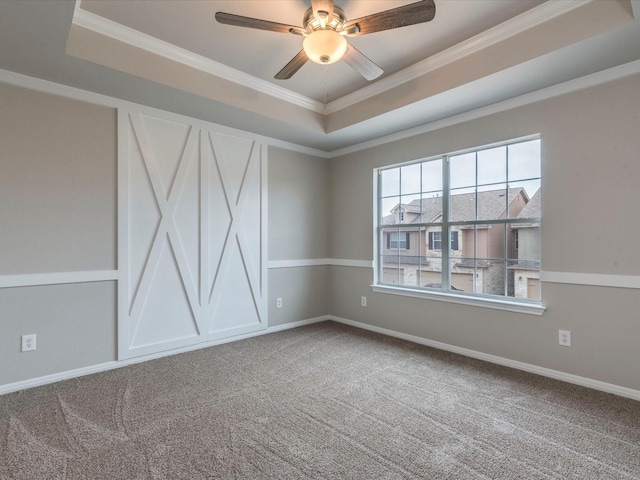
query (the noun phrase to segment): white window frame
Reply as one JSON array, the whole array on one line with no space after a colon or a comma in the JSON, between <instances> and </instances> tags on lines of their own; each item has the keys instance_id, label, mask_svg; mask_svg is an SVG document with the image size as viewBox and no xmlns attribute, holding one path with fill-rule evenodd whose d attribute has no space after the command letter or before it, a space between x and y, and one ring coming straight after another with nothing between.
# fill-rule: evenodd
<instances>
[{"instance_id":1,"label":"white window frame","mask_svg":"<svg viewBox=\"0 0 640 480\"><path fill-rule=\"evenodd\" d=\"M383 239L382 230L400 226L398 225L380 225L381 216L377 213L381 211L380 173L385 170L435 160L442 160L443 200L443 217L441 233L441 239L450 238L451 227L459 227L467 224L471 225L486 224L486 221L454 222L449 220L449 174L449 158L453 156L540 139L540 134L525 137L455 152L382 167L374 169L374 249L374 281L371 287L373 291L405 296L431 299L448 302L536 315L542 315L545 310L542 300L538 301L507 296L487 295L479 293L459 292L452 290L450 283L451 275L449 257L449 245L442 245L442 276L441 290L414 286L385 284L381 282L383 270L380 254L383 250L381 243ZM541 222L541 218L531 219L512 219L494 220L490 223L506 224L530 223L534 221ZM414 227L428 227L430 223L415 223ZM505 257L509 256L505 246Z\"/></svg>"}]
</instances>

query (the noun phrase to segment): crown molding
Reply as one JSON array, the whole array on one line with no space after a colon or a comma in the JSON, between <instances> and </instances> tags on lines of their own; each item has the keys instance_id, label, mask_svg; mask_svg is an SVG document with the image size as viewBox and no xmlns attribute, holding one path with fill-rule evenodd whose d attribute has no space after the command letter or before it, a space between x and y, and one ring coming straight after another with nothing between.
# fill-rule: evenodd
<instances>
[{"instance_id":1,"label":"crown molding","mask_svg":"<svg viewBox=\"0 0 640 480\"><path fill-rule=\"evenodd\" d=\"M324 104L248 74L169 43L82 9L79 0L75 8L72 24L168 59L179 63L271 96L314 112L324 114L325 110Z\"/></svg>"},{"instance_id":2,"label":"crown molding","mask_svg":"<svg viewBox=\"0 0 640 480\"><path fill-rule=\"evenodd\" d=\"M552 2L546 2L528 11L403 70L331 102L327 105L255 77L246 73L176 46L82 9L81 0L77 0L72 22L73 24L138 48L246 87L320 114L330 115L392 89L460 59L503 41L519 33L549 21L595 0L556 0Z\"/></svg>"},{"instance_id":3,"label":"crown molding","mask_svg":"<svg viewBox=\"0 0 640 480\"><path fill-rule=\"evenodd\" d=\"M604 84L628 77L640 74L640 59L631 62L551 86L529 93L465 112L394 133L376 138L371 140L329 152L329 158L336 158L393 142L402 140L433 131L491 115L552 98Z\"/></svg>"},{"instance_id":4,"label":"crown molding","mask_svg":"<svg viewBox=\"0 0 640 480\"><path fill-rule=\"evenodd\" d=\"M595 0L555 0L551 2L546 2L452 47L436 54L403 70L384 78L357 91L335 100L327 104L326 114L332 114L406 83L435 70L501 42L517 34L542 24Z\"/></svg>"}]
</instances>

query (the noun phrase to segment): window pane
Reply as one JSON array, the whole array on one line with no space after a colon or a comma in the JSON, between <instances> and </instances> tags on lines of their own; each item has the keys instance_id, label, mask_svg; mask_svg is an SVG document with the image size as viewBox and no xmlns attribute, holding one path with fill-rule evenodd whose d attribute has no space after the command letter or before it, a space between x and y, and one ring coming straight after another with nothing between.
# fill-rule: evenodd
<instances>
[{"instance_id":1,"label":"window pane","mask_svg":"<svg viewBox=\"0 0 640 480\"><path fill-rule=\"evenodd\" d=\"M506 217L508 201L507 194L506 184L494 185L490 187L482 187L488 190L478 192L477 197L477 220L492 220L503 219ZM516 196L514 192L512 196Z\"/></svg>"},{"instance_id":2,"label":"window pane","mask_svg":"<svg viewBox=\"0 0 640 480\"><path fill-rule=\"evenodd\" d=\"M539 263L537 268L533 265L520 262L509 262L509 268L510 274L513 280L513 291L508 294L516 298L540 301L540 278Z\"/></svg>"},{"instance_id":3,"label":"window pane","mask_svg":"<svg viewBox=\"0 0 640 480\"><path fill-rule=\"evenodd\" d=\"M421 268L420 277L420 286L424 288L431 288L441 290L442 288L442 281L441 262L430 262L425 266L424 264Z\"/></svg>"},{"instance_id":4,"label":"window pane","mask_svg":"<svg viewBox=\"0 0 640 480\"><path fill-rule=\"evenodd\" d=\"M540 139L523 142L508 146L508 163L509 181L516 180L536 178L541 177L540 146Z\"/></svg>"},{"instance_id":5,"label":"window pane","mask_svg":"<svg viewBox=\"0 0 640 480\"><path fill-rule=\"evenodd\" d=\"M406 238L400 233L402 233L399 228L385 229L387 228L381 230L381 247L380 251L382 255L397 255L397 250L400 248L405 248L405 244Z\"/></svg>"},{"instance_id":6,"label":"window pane","mask_svg":"<svg viewBox=\"0 0 640 480\"><path fill-rule=\"evenodd\" d=\"M420 254L421 248L421 240L420 235L425 230L416 228L410 229L402 229L399 233L400 240L398 252L399 252L399 263L401 274L399 277L399 284L411 286L419 286L420 268L422 261Z\"/></svg>"},{"instance_id":7,"label":"window pane","mask_svg":"<svg viewBox=\"0 0 640 480\"><path fill-rule=\"evenodd\" d=\"M442 222L442 191L427 193L423 194L421 206L422 217L421 221L425 223L438 223Z\"/></svg>"},{"instance_id":8,"label":"window pane","mask_svg":"<svg viewBox=\"0 0 640 480\"><path fill-rule=\"evenodd\" d=\"M518 189L522 189L524 192L523 198L518 202L514 202L510 204L509 213L509 218L541 218L541 212L540 179L535 180L512 182L509 187L513 190Z\"/></svg>"},{"instance_id":9,"label":"window pane","mask_svg":"<svg viewBox=\"0 0 640 480\"><path fill-rule=\"evenodd\" d=\"M399 223L400 197L389 197L381 199L380 216L380 225L389 225Z\"/></svg>"},{"instance_id":10,"label":"window pane","mask_svg":"<svg viewBox=\"0 0 640 480\"><path fill-rule=\"evenodd\" d=\"M492 149L484 150L478 152L477 161L478 177L477 181L478 185L486 185L500 183L505 183L507 178L506 173L506 165L507 167L506 156L507 150L506 145Z\"/></svg>"},{"instance_id":11,"label":"window pane","mask_svg":"<svg viewBox=\"0 0 640 480\"><path fill-rule=\"evenodd\" d=\"M393 169L382 170L380 176L380 188L381 196L383 197L399 195L400 193L400 168L391 168Z\"/></svg>"},{"instance_id":12,"label":"window pane","mask_svg":"<svg viewBox=\"0 0 640 480\"><path fill-rule=\"evenodd\" d=\"M422 163L422 192L441 192L442 188L442 159Z\"/></svg>"},{"instance_id":13,"label":"window pane","mask_svg":"<svg viewBox=\"0 0 640 480\"><path fill-rule=\"evenodd\" d=\"M505 274L505 268L506 262L501 261L492 260L487 267L486 272L487 277L485 281L483 294L505 296L505 283L506 279Z\"/></svg>"},{"instance_id":14,"label":"window pane","mask_svg":"<svg viewBox=\"0 0 640 480\"><path fill-rule=\"evenodd\" d=\"M419 193L412 195L404 195L401 197L402 209L402 213L400 216L400 223L415 223L421 221L421 197Z\"/></svg>"},{"instance_id":15,"label":"window pane","mask_svg":"<svg viewBox=\"0 0 640 480\"><path fill-rule=\"evenodd\" d=\"M403 195L420 193L421 189L421 169L420 164L415 164L407 166L401 167L401 194Z\"/></svg>"},{"instance_id":16,"label":"window pane","mask_svg":"<svg viewBox=\"0 0 640 480\"><path fill-rule=\"evenodd\" d=\"M382 275L381 282L388 284L398 284L399 280L400 271L398 263L398 256L382 256Z\"/></svg>"},{"instance_id":17,"label":"window pane","mask_svg":"<svg viewBox=\"0 0 640 480\"><path fill-rule=\"evenodd\" d=\"M449 165L450 171L450 188L455 188L475 186L476 184L476 158L475 153L467 153L469 154L458 155L450 157Z\"/></svg>"},{"instance_id":18,"label":"window pane","mask_svg":"<svg viewBox=\"0 0 640 480\"><path fill-rule=\"evenodd\" d=\"M476 270L473 259L461 258L451 258L450 261L450 291L455 292L462 291L472 293L474 292L474 280L476 277Z\"/></svg>"},{"instance_id":19,"label":"window pane","mask_svg":"<svg viewBox=\"0 0 640 480\"><path fill-rule=\"evenodd\" d=\"M476 196L475 187L470 188L464 188L452 190L449 206L450 210L450 221L471 221L476 219Z\"/></svg>"},{"instance_id":20,"label":"window pane","mask_svg":"<svg viewBox=\"0 0 640 480\"><path fill-rule=\"evenodd\" d=\"M427 229L427 242L426 246L427 250L427 256L441 256L442 244L442 233L439 227L432 227Z\"/></svg>"},{"instance_id":21,"label":"window pane","mask_svg":"<svg viewBox=\"0 0 640 480\"><path fill-rule=\"evenodd\" d=\"M451 258L457 257L464 258L474 258L476 254L476 226L467 227L469 226L459 227L454 227L458 232L458 250L451 250L450 255Z\"/></svg>"},{"instance_id":22,"label":"window pane","mask_svg":"<svg viewBox=\"0 0 640 480\"><path fill-rule=\"evenodd\" d=\"M506 259L506 234L508 226L503 224L492 224L486 229L487 233L487 250L488 256L484 258L499 260L503 260Z\"/></svg>"}]
</instances>

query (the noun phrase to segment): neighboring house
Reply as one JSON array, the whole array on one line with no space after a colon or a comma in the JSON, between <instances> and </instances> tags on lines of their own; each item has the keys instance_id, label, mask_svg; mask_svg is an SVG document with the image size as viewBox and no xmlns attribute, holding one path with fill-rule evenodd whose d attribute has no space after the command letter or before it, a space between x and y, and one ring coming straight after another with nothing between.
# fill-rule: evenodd
<instances>
[{"instance_id":1,"label":"neighboring house","mask_svg":"<svg viewBox=\"0 0 640 480\"><path fill-rule=\"evenodd\" d=\"M516 257L519 261L514 265L509 267L514 272L514 297L540 300L540 222L532 222L523 224L514 225L512 234L517 252ZM541 195L539 189L517 216L522 219L535 218L541 218Z\"/></svg>"},{"instance_id":2,"label":"neighboring house","mask_svg":"<svg viewBox=\"0 0 640 480\"><path fill-rule=\"evenodd\" d=\"M416 224L437 223L442 220L442 197L435 197L414 200L407 204L399 204L392 208L389 215L382 218L382 225L395 225L383 231L382 247L383 283L419 286L439 285L441 281L442 249L443 245L440 225L422 226L411 226ZM503 225L479 224L474 227L465 225L455 226L451 229L451 284L454 289L473 292L504 295L506 258L519 258L513 242L505 242L505 238L513 239L510 225L506 237ZM517 217L530 201L526 191L521 187L509 189L507 202L504 189L452 195L450 205L451 222L505 219L508 206L510 219ZM508 276L508 292L514 292L513 276Z\"/></svg>"}]
</instances>

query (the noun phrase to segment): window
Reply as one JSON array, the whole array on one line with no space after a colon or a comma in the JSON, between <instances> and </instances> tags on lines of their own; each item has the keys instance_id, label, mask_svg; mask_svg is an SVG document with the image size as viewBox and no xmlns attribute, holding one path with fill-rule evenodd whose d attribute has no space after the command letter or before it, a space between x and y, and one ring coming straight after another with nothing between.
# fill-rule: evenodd
<instances>
[{"instance_id":1,"label":"window","mask_svg":"<svg viewBox=\"0 0 640 480\"><path fill-rule=\"evenodd\" d=\"M429 237L428 241L430 250L442 250L442 239L440 230L434 232L429 232ZM458 231L451 231L451 250L458 250Z\"/></svg>"},{"instance_id":2,"label":"window","mask_svg":"<svg viewBox=\"0 0 640 480\"><path fill-rule=\"evenodd\" d=\"M378 169L377 194L378 209L377 232L376 285L388 285L409 291L438 292L464 297L500 298L524 302L540 301L540 262L541 178L540 140L537 136L528 138Z\"/></svg>"},{"instance_id":3,"label":"window","mask_svg":"<svg viewBox=\"0 0 640 480\"><path fill-rule=\"evenodd\" d=\"M410 245L409 232L389 232L387 235L387 248L392 249L408 249Z\"/></svg>"}]
</instances>

